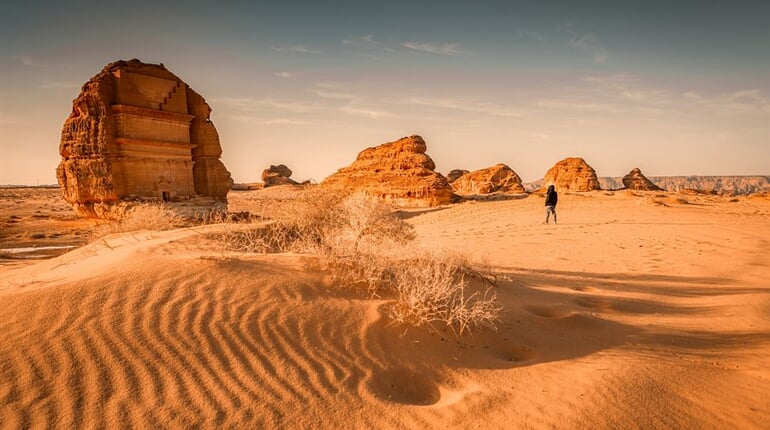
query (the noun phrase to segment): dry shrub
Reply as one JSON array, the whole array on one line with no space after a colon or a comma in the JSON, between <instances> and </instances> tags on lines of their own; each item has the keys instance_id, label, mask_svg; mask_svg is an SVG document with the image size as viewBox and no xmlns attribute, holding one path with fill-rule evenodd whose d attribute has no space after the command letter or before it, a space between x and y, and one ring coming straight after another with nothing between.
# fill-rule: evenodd
<instances>
[{"instance_id":1,"label":"dry shrub","mask_svg":"<svg viewBox=\"0 0 770 430\"><path fill-rule=\"evenodd\" d=\"M131 206L124 206L115 210L112 220L103 223L96 226L93 233L94 237L99 238L110 234L143 230L156 231L169 230L180 226L184 224L183 218L171 208L161 203L154 203Z\"/></svg>"},{"instance_id":2,"label":"dry shrub","mask_svg":"<svg viewBox=\"0 0 770 430\"><path fill-rule=\"evenodd\" d=\"M291 251L316 255L324 268L330 271L334 284L339 287L365 288L371 296L388 296L395 301L389 312L395 321L419 325L443 324L462 333L479 326L494 327L501 309L491 288L496 280L487 267L473 263L469 258L442 251L429 251L415 247L413 241L415 235L411 226L395 215L392 208L381 201L359 194L336 193L323 190L313 190L276 212L274 220L266 224L239 226L227 229L219 237L230 251L258 253ZM469 278L476 278L489 284L484 288L470 289Z\"/></svg>"},{"instance_id":3,"label":"dry shrub","mask_svg":"<svg viewBox=\"0 0 770 430\"><path fill-rule=\"evenodd\" d=\"M391 315L394 320L418 325L442 323L451 328L458 328L460 335L474 327L483 326L494 328L501 310L491 289L471 291L467 279L470 274L469 268L476 272L466 259L445 253L424 253L394 262L389 267L392 285L388 285L395 294L395 303L391 308Z\"/></svg>"}]
</instances>

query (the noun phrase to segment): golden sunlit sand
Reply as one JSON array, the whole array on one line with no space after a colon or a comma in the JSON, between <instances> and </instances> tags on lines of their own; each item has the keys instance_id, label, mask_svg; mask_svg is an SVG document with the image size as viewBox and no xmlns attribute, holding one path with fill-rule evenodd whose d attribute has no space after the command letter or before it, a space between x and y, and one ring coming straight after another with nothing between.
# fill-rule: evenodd
<instances>
[{"instance_id":1,"label":"golden sunlit sand","mask_svg":"<svg viewBox=\"0 0 770 430\"><path fill-rule=\"evenodd\" d=\"M418 244L462 251L489 262L499 276L495 292L504 309L496 330L476 328L461 337L439 325L434 329L392 323L387 314L388 296L373 300L363 292L336 288L310 255L282 254L220 256L199 246L199 238L224 227L218 225L114 234L49 260L5 260L0 269L0 428L640 428L763 428L770 419L770 287L767 282L770 254L770 201L765 197L720 197L657 192L598 192L559 195L559 225L542 224L545 213L541 196L491 198L428 209L404 209L398 214L415 228ZM263 213L291 198L294 188L229 193L230 210ZM62 198L53 195L43 207ZM13 211L4 205L4 217Z\"/></svg>"}]
</instances>

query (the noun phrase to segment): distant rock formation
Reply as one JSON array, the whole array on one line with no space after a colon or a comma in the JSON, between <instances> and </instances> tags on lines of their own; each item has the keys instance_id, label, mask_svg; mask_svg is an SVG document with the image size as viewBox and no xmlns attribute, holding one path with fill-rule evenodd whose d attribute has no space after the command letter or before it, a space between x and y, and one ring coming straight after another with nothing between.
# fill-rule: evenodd
<instances>
[{"instance_id":1,"label":"distant rock formation","mask_svg":"<svg viewBox=\"0 0 770 430\"><path fill-rule=\"evenodd\" d=\"M457 194L473 195L478 194L486 194L497 192L525 193L520 177L511 168L504 164L498 164L491 167L474 171L461 176L450 184Z\"/></svg>"},{"instance_id":2,"label":"distant rock formation","mask_svg":"<svg viewBox=\"0 0 770 430\"><path fill-rule=\"evenodd\" d=\"M267 169L263 171L261 177L265 188L267 187L279 185L296 185L299 183L289 178L293 172L286 166L282 164L277 165L272 165Z\"/></svg>"},{"instance_id":3,"label":"distant rock formation","mask_svg":"<svg viewBox=\"0 0 770 430\"><path fill-rule=\"evenodd\" d=\"M544 185L554 185L557 191L574 191L583 192L601 189L597 176L593 168L586 163L582 158L567 158L556 163L546 174L544 178Z\"/></svg>"},{"instance_id":4,"label":"distant rock formation","mask_svg":"<svg viewBox=\"0 0 770 430\"><path fill-rule=\"evenodd\" d=\"M644 176L639 168L633 168L627 175L622 178L622 182L625 188L630 190L651 191L661 191L662 189L653 183L647 178Z\"/></svg>"},{"instance_id":5,"label":"distant rock formation","mask_svg":"<svg viewBox=\"0 0 770 430\"><path fill-rule=\"evenodd\" d=\"M453 169L448 173L446 177L448 181L450 184L452 183L462 176L470 172L467 170L457 169Z\"/></svg>"},{"instance_id":6,"label":"distant rock formation","mask_svg":"<svg viewBox=\"0 0 770 430\"><path fill-rule=\"evenodd\" d=\"M455 199L452 189L444 176L436 172L434 162L426 153L427 146L422 137L415 135L366 149L359 153L356 159L350 166L340 169L322 182L321 187L338 187L362 192L402 206L432 206L450 203Z\"/></svg>"},{"instance_id":7,"label":"distant rock formation","mask_svg":"<svg viewBox=\"0 0 770 430\"><path fill-rule=\"evenodd\" d=\"M106 216L112 205L122 200L148 200L179 201L195 199L202 204L224 202L232 183L230 174L220 160L222 152L217 131L209 117L211 109L202 97L162 65L148 64L133 60L110 63L83 86L80 94L73 102L73 109L63 126L59 150L62 160L57 169L57 177L65 199L82 216Z\"/></svg>"},{"instance_id":8,"label":"distant rock formation","mask_svg":"<svg viewBox=\"0 0 770 430\"><path fill-rule=\"evenodd\" d=\"M670 191L676 192L688 190L700 190L708 193L715 192L720 194L737 195L741 195L768 192L770 191L770 176L650 176L648 178L652 183L661 188ZM600 177L599 179L602 189L619 189L624 186L621 177Z\"/></svg>"}]
</instances>

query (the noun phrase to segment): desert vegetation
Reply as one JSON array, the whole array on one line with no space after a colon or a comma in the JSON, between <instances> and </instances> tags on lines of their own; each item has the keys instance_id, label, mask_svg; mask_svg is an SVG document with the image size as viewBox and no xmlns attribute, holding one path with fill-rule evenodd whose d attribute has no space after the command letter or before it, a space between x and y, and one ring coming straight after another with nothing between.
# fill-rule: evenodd
<instances>
[{"instance_id":1,"label":"desert vegetation","mask_svg":"<svg viewBox=\"0 0 770 430\"><path fill-rule=\"evenodd\" d=\"M428 249L416 243L413 228L397 216L391 206L365 195L316 189L309 189L297 198L273 209L271 219L266 221L260 217L238 216L224 212L215 212L203 219L186 221L171 208L162 204L142 205L122 210L114 220L97 226L95 237L100 238L108 234L144 230L157 231L198 224L217 224L223 227L207 235L207 246L217 250L221 255L258 254L292 252L312 256L331 275L334 288L351 288L363 291L370 297L392 300L388 313L394 321L420 326L445 326L460 335L481 326L494 328L501 311L494 292L495 278L491 270L461 254L440 249Z\"/></svg>"}]
</instances>

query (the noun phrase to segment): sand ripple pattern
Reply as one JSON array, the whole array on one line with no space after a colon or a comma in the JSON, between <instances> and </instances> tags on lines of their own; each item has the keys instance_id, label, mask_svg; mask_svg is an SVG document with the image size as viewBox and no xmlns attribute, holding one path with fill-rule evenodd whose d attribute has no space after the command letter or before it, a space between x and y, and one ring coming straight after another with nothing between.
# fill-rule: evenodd
<instances>
[{"instance_id":1,"label":"sand ripple pattern","mask_svg":"<svg viewBox=\"0 0 770 430\"><path fill-rule=\"evenodd\" d=\"M161 261L154 255L155 265L133 267L76 284L0 296L1 309L15 309L14 317L0 321L0 332L5 333L0 349L0 422L3 428L68 428L128 426L146 428L181 427L227 427L245 425L263 427L330 426L323 400L347 395L350 406L360 410L367 377L388 364L374 359L363 339L368 304L337 297L306 280L300 267L278 263L201 261ZM344 419L344 414L336 413L337 420Z\"/></svg>"}]
</instances>

